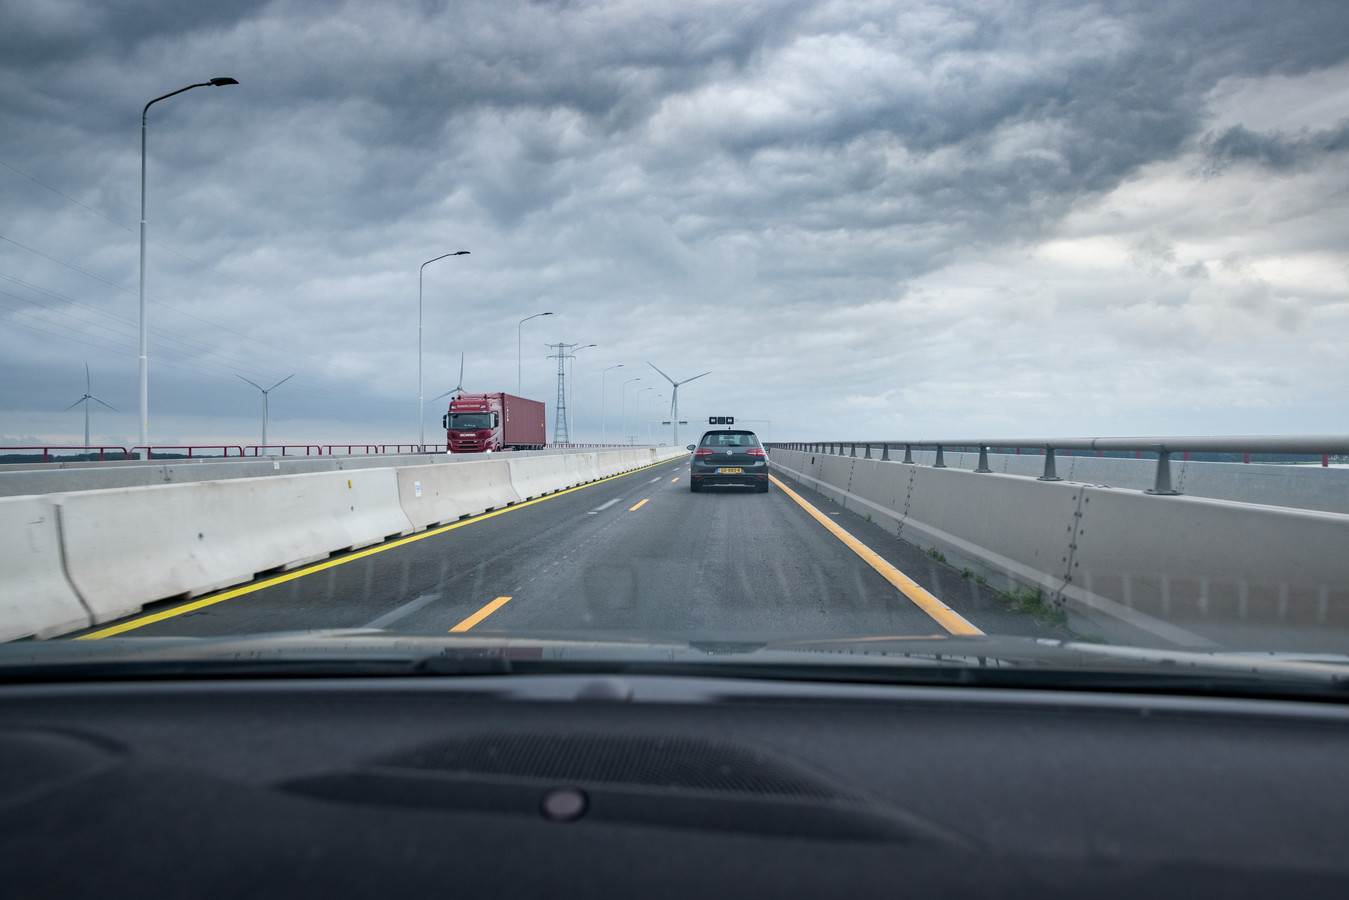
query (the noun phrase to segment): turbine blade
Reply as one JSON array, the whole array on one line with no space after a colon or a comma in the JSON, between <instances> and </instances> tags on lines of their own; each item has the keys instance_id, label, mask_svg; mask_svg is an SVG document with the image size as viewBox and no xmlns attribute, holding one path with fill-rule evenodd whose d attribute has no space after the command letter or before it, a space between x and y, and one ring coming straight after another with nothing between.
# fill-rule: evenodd
<instances>
[{"instance_id":1,"label":"turbine blade","mask_svg":"<svg viewBox=\"0 0 1349 900\"><path fill-rule=\"evenodd\" d=\"M709 371L701 374L692 378L686 379L682 382L680 382L681 385L697 379L712 373Z\"/></svg>"},{"instance_id":2,"label":"turbine blade","mask_svg":"<svg viewBox=\"0 0 1349 900\"><path fill-rule=\"evenodd\" d=\"M115 407L113 407L100 399L92 396L88 397L113 411L117 411Z\"/></svg>"},{"instance_id":3,"label":"turbine blade","mask_svg":"<svg viewBox=\"0 0 1349 900\"><path fill-rule=\"evenodd\" d=\"M261 391L265 390L261 386L242 376L236 374L236 377L240 378Z\"/></svg>"},{"instance_id":4,"label":"turbine blade","mask_svg":"<svg viewBox=\"0 0 1349 900\"><path fill-rule=\"evenodd\" d=\"M84 402L90 398L87 396L82 398L64 409L63 411L67 411Z\"/></svg>"},{"instance_id":5,"label":"turbine blade","mask_svg":"<svg viewBox=\"0 0 1349 900\"><path fill-rule=\"evenodd\" d=\"M268 392L278 387L286 381L294 377L295 372L275 384L270 388L266 389Z\"/></svg>"},{"instance_id":6,"label":"turbine blade","mask_svg":"<svg viewBox=\"0 0 1349 900\"><path fill-rule=\"evenodd\" d=\"M653 364L649 362L647 363L660 374L668 380L673 386L678 384L666 374Z\"/></svg>"}]
</instances>

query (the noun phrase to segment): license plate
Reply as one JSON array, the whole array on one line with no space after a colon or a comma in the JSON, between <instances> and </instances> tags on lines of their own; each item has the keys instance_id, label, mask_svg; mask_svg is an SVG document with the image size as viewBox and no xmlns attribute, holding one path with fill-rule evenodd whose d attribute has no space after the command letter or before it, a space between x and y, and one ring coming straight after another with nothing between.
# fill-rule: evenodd
<instances>
[{"instance_id":1,"label":"license plate","mask_svg":"<svg viewBox=\"0 0 1349 900\"><path fill-rule=\"evenodd\" d=\"M743 472L742 468L734 467L722 467L718 469L718 474L742 474Z\"/></svg>"}]
</instances>

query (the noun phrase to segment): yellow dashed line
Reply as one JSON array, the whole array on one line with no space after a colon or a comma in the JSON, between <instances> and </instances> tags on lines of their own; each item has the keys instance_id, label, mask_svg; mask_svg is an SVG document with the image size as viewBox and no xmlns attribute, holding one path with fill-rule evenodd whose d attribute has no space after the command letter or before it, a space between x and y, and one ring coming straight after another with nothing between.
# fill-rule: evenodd
<instances>
[{"instance_id":1,"label":"yellow dashed line","mask_svg":"<svg viewBox=\"0 0 1349 900\"><path fill-rule=\"evenodd\" d=\"M497 598L469 617L465 619L451 629L451 633L464 632L469 630L513 598L509 596L503 596Z\"/></svg>"}]
</instances>

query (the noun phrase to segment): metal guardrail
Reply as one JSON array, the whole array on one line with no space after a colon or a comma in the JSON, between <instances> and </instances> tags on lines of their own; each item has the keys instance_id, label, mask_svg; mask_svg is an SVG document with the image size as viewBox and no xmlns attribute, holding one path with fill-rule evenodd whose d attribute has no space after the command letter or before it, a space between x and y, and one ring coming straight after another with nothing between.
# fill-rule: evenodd
<instances>
[{"instance_id":1,"label":"metal guardrail","mask_svg":"<svg viewBox=\"0 0 1349 900\"><path fill-rule=\"evenodd\" d=\"M1349 454L1349 435L1303 435L1299 436L1188 436L1124 438L1092 438L920 440L851 441L774 443L767 446L825 454L858 456L858 447L863 448L863 458L872 458L872 448L880 448L880 459L891 461L891 448L904 448L903 464L915 464L912 455L914 449L936 449L934 468L946 468L943 457L944 450L979 448L979 462L974 472L989 473L988 452L1032 450L1045 457L1043 474L1037 480L1058 482L1055 460L1059 452L1088 451L1101 455L1107 452L1134 452L1139 459L1143 453L1156 453L1157 465L1153 488L1147 493L1176 496L1171 477L1170 460L1173 454L1208 453L1242 453L1249 464L1250 454L1291 455L1319 455L1323 466L1329 466L1329 456Z\"/></svg>"}]
</instances>

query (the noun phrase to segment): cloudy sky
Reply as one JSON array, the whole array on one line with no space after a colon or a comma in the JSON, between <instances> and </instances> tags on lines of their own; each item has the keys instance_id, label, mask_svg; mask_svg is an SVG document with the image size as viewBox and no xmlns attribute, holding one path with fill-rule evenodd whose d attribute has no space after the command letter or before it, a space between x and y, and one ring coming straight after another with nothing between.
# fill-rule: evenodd
<instances>
[{"instance_id":1,"label":"cloudy sky","mask_svg":"<svg viewBox=\"0 0 1349 900\"><path fill-rule=\"evenodd\" d=\"M150 428L153 443L257 443L262 395L238 376L267 386L294 373L271 397L271 443L416 440L418 271L426 259L468 249L424 268L424 389L428 440L443 440L437 396L462 382L469 391L507 390L548 401L551 438L558 369L545 343L592 344L569 362L573 441L642 437L668 409L670 387L647 362L680 379L712 371L680 391L686 419L732 413L775 439L1349 432L1349 3L1331 2L898 2L894 0L608 0L604 2L437 2L0 0L0 445L82 442L86 362L100 405L92 413L94 443L137 444L140 110L152 98L221 75L240 85L199 88L150 107L148 153Z\"/></svg>"}]
</instances>

